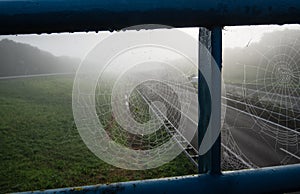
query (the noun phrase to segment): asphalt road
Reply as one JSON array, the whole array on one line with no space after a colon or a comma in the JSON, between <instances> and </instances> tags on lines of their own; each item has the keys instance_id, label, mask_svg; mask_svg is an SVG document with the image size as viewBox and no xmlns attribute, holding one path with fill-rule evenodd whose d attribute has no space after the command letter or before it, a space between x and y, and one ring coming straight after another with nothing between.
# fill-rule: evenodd
<instances>
[{"instance_id":1,"label":"asphalt road","mask_svg":"<svg viewBox=\"0 0 300 194\"><path fill-rule=\"evenodd\" d=\"M276 137L272 137L265 132L264 128L269 126L271 129L278 128L268 123L264 123L266 127L263 127L257 122L255 118L251 117L251 116L238 111L230 107L227 107L225 119L225 123L229 126L229 129L236 143L240 149L243 154L253 163L259 167L279 165L283 163L287 163L291 164L300 162L299 160L283 151L282 149L290 151L288 152L293 152L297 151L295 146L291 146L287 148L285 145L280 145Z\"/></svg>"}]
</instances>

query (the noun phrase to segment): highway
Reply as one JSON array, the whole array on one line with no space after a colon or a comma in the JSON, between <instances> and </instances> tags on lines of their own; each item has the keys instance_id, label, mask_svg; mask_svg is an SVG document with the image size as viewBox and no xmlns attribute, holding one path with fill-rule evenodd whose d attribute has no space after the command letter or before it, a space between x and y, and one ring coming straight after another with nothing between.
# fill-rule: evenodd
<instances>
[{"instance_id":1,"label":"highway","mask_svg":"<svg viewBox=\"0 0 300 194\"><path fill-rule=\"evenodd\" d=\"M255 104L249 104L247 97L251 98L253 94L258 94L262 96L259 100L275 104L286 105L282 108L288 108L288 110L296 115L298 115L300 100L298 96L290 96L270 93L263 91L251 89L246 89L239 86L228 84L226 87L227 96L222 96L223 99L227 100L225 121L230 130L232 135L240 149L248 159L259 167L286 164L300 163L300 121L299 116L293 118L289 115L285 115L284 111L280 112L276 112L271 110L267 110L263 107L260 107Z\"/></svg>"},{"instance_id":2,"label":"highway","mask_svg":"<svg viewBox=\"0 0 300 194\"><path fill-rule=\"evenodd\" d=\"M223 104L223 108L226 108L225 122L222 131L222 139L223 137L222 146L223 158L232 161L228 161L229 165L232 165L231 169L238 168L253 168L285 164L300 163L299 140L300 133L297 129L293 129L268 120L248 112L246 109L240 109L231 105ZM195 122L197 118L190 115L182 115L190 120L186 125L187 129L192 128L197 128ZM191 107L198 107L197 96L195 96L193 101L191 101ZM240 104L245 104L244 102L240 102L230 98L231 97L223 97L223 99ZM197 137L195 136L191 144L197 149ZM193 109L192 114L198 115L198 109ZM180 87L184 90L189 87L185 85ZM168 83L169 85L174 87L175 83ZM283 114L274 112L273 114L279 114L282 118ZM247 104L247 106L254 106L254 108L260 108L253 105ZM155 94L163 93L163 91L157 92ZM300 119L294 118L295 122ZM223 157L230 155L232 157ZM287 119L291 119L288 115ZM229 133L229 137L225 136ZM160 94L163 96L166 94Z\"/></svg>"},{"instance_id":3,"label":"highway","mask_svg":"<svg viewBox=\"0 0 300 194\"><path fill-rule=\"evenodd\" d=\"M187 114L183 111L177 108L175 110L181 113L181 118L184 122L183 123L184 133L181 134L187 139L191 138L191 135L196 134L192 139L191 144L195 150L198 150L198 141L197 134L194 132L197 130L198 110L198 99L195 88L191 88L188 84L181 85L177 83L165 81L170 87L174 89L179 96L183 93L190 93L191 97L189 103L190 108ZM257 166L246 157L241 151L238 147L231 135L229 142L225 142L223 141L222 145L222 149L223 155L227 155L226 159L231 161L226 161L227 165L234 166L229 169L246 168L256 168ZM158 96L165 101L168 105L175 106L167 99L171 97L167 95L171 94L168 90L168 92L163 90L156 91L146 84L142 84L144 89L148 90L148 92L140 92L140 94L143 98L148 99L147 95L154 94ZM193 162L193 163L197 165L197 162L193 161L193 157L189 153L191 152L186 152L186 149L182 149L186 154ZM152 104L154 103L148 102L148 104L152 110L157 109L159 109ZM161 118L160 113L161 111L157 110L157 118ZM168 121L168 115L164 115L164 119ZM185 141L183 146L183 148L189 145ZM188 102L180 102L184 104ZM193 151L193 156L196 154ZM236 162L232 162L232 160ZM175 130L178 131L178 129Z\"/></svg>"},{"instance_id":4,"label":"highway","mask_svg":"<svg viewBox=\"0 0 300 194\"><path fill-rule=\"evenodd\" d=\"M253 163L259 167L278 165L286 163L299 163L300 160L281 150L287 150L286 145L288 145L288 142L284 145L279 144L277 138L271 136L255 121L259 120L248 113L235 108L231 106L227 106L225 121L236 143L243 154ZM266 126L264 127L269 127L274 130L280 127L265 122ZM289 149L293 149L293 152L300 151L296 150L297 146L289 146L288 150ZM298 138L300 136L297 134ZM299 141L298 144L299 147Z\"/></svg>"}]
</instances>

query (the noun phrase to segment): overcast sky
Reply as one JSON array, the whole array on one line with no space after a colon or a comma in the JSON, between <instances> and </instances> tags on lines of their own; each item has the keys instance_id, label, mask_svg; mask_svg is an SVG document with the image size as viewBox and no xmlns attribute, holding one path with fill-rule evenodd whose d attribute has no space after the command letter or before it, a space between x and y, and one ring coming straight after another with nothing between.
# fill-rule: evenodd
<instances>
[{"instance_id":1,"label":"overcast sky","mask_svg":"<svg viewBox=\"0 0 300 194\"><path fill-rule=\"evenodd\" d=\"M80 32L82 33L72 33L50 34L34 35L0 36L0 39L6 38L11 39L18 42L27 43L37 47L43 50L48 51L57 56L65 55L68 56L77 57L83 59L88 52L97 44L102 40L111 34L110 32L97 32L99 33L92 32L86 33ZM285 25L281 26L273 25L263 25L261 26L249 26L229 27L225 27L223 31L223 47L241 47L246 46L250 42L258 42L264 33L276 30L293 29L300 29L300 25ZM198 34L198 28L186 28L184 29L180 29L196 38Z\"/></svg>"}]
</instances>

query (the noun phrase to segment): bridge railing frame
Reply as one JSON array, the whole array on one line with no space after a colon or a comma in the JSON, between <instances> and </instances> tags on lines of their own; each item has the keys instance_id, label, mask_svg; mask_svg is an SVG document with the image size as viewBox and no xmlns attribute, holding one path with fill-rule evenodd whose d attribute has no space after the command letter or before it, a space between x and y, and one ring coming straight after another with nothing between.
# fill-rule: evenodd
<instances>
[{"instance_id":1,"label":"bridge railing frame","mask_svg":"<svg viewBox=\"0 0 300 194\"><path fill-rule=\"evenodd\" d=\"M100 1L88 0L29 0L11 1L5 0L0 2L0 35L17 34L72 32L86 31L117 30L130 26L141 24L162 24L177 27L205 27L211 30L212 55L221 70L222 64L222 27L236 25L283 24L295 24L300 23L300 0L294 0L193 0L130 0L126 1L120 0L104 0ZM221 142L220 136L208 153L199 159L199 175L149 180L144 180L106 185L89 186L40 191L46 193L150 193L264 193L276 193L300 190L300 164L230 172L221 172L221 160L220 156ZM199 103L205 103L204 93L199 93ZM199 134L205 133L205 126L199 126Z\"/></svg>"}]
</instances>

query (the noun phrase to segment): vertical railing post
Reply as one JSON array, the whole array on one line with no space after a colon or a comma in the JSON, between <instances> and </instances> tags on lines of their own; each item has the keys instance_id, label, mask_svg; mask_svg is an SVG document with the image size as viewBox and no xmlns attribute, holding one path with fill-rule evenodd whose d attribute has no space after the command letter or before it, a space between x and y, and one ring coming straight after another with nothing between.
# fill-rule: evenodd
<instances>
[{"instance_id":1,"label":"vertical railing post","mask_svg":"<svg viewBox=\"0 0 300 194\"><path fill-rule=\"evenodd\" d=\"M199 147L207 131L209 133L212 129L209 129L208 126L211 118L215 121L212 121L218 124L214 127L221 127L221 80L220 75L222 74L215 71L221 71L222 61L222 27L214 27L211 31L204 28L200 28L199 33L199 41L202 45L204 44L211 54L216 63L214 63L210 60L201 60L200 53L201 46L199 46L199 59L198 63L199 67L198 80L198 90L199 112L198 137ZM217 139L209 151L203 155L199 155L198 169L199 173L221 174L221 137L220 133ZM205 76L210 78L210 80L205 80L203 75L200 70L202 69L201 65L208 65L209 71L205 71L211 74L209 76ZM214 110L215 115L211 115L212 108L214 108L217 107L218 111ZM203 61L210 61L210 64L203 64ZM217 63L218 68L211 67Z\"/></svg>"}]
</instances>

